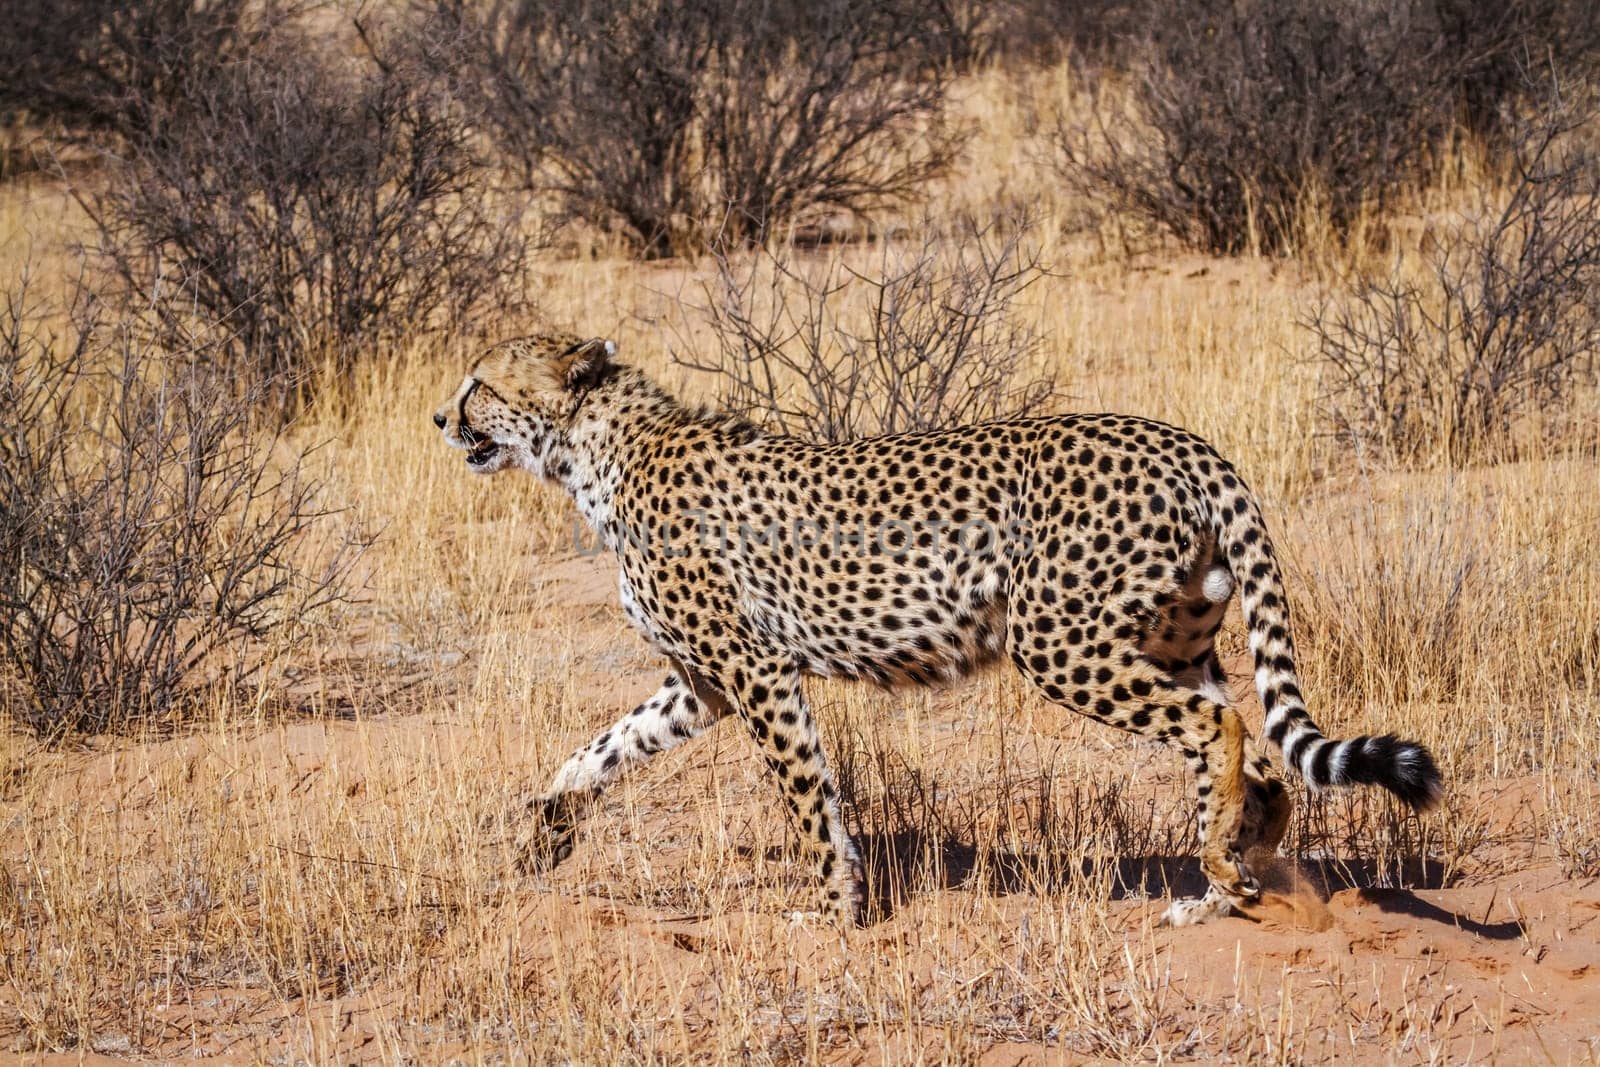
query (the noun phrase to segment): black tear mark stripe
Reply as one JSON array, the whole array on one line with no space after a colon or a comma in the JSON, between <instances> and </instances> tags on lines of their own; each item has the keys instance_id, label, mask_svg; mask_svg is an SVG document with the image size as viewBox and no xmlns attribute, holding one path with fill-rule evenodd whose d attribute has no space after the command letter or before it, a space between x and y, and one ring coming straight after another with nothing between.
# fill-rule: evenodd
<instances>
[{"instance_id":1,"label":"black tear mark stripe","mask_svg":"<svg viewBox=\"0 0 1600 1067\"><path fill-rule=\"evenodd\" d=\"M466 418L465 407L472 394L477 390L482 383L479 379L471 378L471 383L462 394L458 404L458 433L467 444L472 443L468 436L470 432Z\"/></svg>"}]
</instances>

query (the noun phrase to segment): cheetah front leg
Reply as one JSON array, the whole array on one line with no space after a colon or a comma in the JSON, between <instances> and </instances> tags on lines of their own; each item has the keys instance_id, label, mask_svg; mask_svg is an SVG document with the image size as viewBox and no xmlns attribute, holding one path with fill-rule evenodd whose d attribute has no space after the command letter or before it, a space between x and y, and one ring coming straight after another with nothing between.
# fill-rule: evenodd
<instances>
[{"instance_id":1,"label":"cheetah front leg","mask_svg":"<svg viewBox=\"0 0 1600 1067\"><path fill-rule=\"evenodd\" d=\"M784 660L762 662L739 662L720 672L719 686L731 701L760 748L766 764L780 782L788 808L796 820L805 852L815 863L824 885L824 915L840 925L853 925L862 918L862 876L859 855L844 826L832 773L826 762L816 724L803 694L800 672Z\"/></svg>"},{"instance_id":2,"label":"cheetah front leg","mask_svg":"<svg viewBox=\"0 0 1600 1067\"><path fill-rule=\"evenodd\" d=\"M690 687L678 673L672 673L654 695L633 709L593 740L575 751L558 771L547 790L524 805L525 824L518 834L516 846L519 867L525 871L547 870L570 856L579 821L605 788L632 767L699 734L722 717L728 706L715 693Z\"/></svg>"}]
</instances>

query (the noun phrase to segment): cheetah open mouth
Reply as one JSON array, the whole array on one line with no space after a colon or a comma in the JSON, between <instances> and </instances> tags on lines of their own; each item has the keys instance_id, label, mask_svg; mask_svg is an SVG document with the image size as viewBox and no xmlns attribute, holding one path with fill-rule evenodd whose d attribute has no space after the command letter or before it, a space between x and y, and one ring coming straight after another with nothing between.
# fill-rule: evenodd
<instances>
[{"instance_id":1,"label":"cheetah open mouth","mask_svg":"<svg viewBox=\"0 0 1600 1067\"><path fill-rule=\"evenodd\" d=\"M491 460L499 449L499 445L491 439L483 439L472 445L466 455L467 465L475 467L482 466Z\"/></svg>"}]
</instances>

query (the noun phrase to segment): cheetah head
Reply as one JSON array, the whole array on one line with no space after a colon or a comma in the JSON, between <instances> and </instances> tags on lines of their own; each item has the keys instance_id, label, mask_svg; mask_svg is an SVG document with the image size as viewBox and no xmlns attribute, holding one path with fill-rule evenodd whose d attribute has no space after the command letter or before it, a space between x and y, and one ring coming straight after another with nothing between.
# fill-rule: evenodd
<instances>
[{"instance_id":1,"label":"cheetah head","mask_svg":"<svg viewBox=\"0 0 1600 1067\"><path fill-rule=\"evenodd\" d=\"M567 434L586 394L614 371L615 342L599 338L585 340L563 333L547 333L504 342L491 348L472 368L452 398L437 410L432 418L448 445L465 451L468 468L486 474L513 467L528 470L543 478L553 476L567 445Z\"/></svg>"}]
</instances>

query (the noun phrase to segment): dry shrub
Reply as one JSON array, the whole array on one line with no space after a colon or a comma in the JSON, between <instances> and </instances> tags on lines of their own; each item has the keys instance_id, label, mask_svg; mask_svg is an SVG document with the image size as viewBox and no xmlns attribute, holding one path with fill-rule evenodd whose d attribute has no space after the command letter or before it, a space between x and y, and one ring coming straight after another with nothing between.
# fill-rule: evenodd
<instances>
[{"instance_id":1,"label":"dry shrub","mask_svg":"<svg viewBox=\"0 0 1600 1067\"><path fill-rule=\"evenodd\" d=\"M1058 63L1070 57L1086 58L1115 66L1128 59L1129 47L1148 33L1152 6L1145 0L1005 0L989 5L994 8L991 51L1010 64L1024 63L1043 66ZM1180 4L1163 4L1162 12L1170 13Z\"/></svg>"},{"instance_id":2,"label":"dry shrub","mask_svg":"<svg viewBox=\"0 0 1600 1067\"><path fill-rule=\"evenodd\" d=\"M1511 189L1502 207L1459 224L1438 226L1421 280L1412 280L1398 266L1386 276L1357 277L1346 290L1327 298L1310 320L1323 370L1323 407L1341 441L1365 451L1403 459L1441 453L1460 463L1509 446L1519 423L1537 416L1546 429L1564 433L1573 427L1561 416L1575 398L1589 397L1600 380L1600 174L1594 153L1572 143L1569 134L1596 115L1591 101L1556 109L1521 135Z\"/></svg>"},{"instance_id":3,"label":"dry shrub","mask_svg":"<svg viewBox=\"0 0 1600 1067\"><path fill-rule=\"evenodd\" d=\"M1124 220L1145 224L1193 248L1214 253L1293 252L1315 233L1346 240L1369 221L1382 222L1406 193L1431 179L1461 129L1502 144L1537 96L1527 77L1529 66L1581 77L1600 52L1600 18L1591 5L1555 0L1499 5L1466 0L1410 0L1396 5L1353 0L1270 3L1192 0L1177 10L1132 4L1140 28L1136 43L1119 42L1113 61L1126 71L1125 78L1110 75L1093 113L1057 115L1049 125L1061 175L1070 187ZM1102 16L1105 26L1126 26L1129 12L1112 4Z\"/></svg>"},{"instance_id":4,"label":"dry shrub","mask_svg":"<svg viewBox=\"0 0 1600 1067\"><path fill-rule=\"evenodd\" d=\"M1506 3L1491 3L1480 0L1432 0L1427 9L1445 40L1456 82L1460 120L1466 131L1497 149L1512 144L1528 106L1540 103L1541 87L1529 78L1529 70L1553 71L1563 78L1581 80L1594 73L1600 57L1600 7L1586 0L1516 0Z\"/></svg>"},{"instance_id":5,"label":"dry shrub","mask_svg":"<svg viewBox=\"0 0 1600 1067\"><path fill-rule=\"evenodd\" d=\"M1339 2L1235 3L1231 0L1195 0L1182 18L1162 17L1132 61L1130 105L1114 107L1108 95L1092 116L1062 115L1052 134L1063 179L1071 188L1127 219L1143 222L1193 248L1216 253L1290 251L1309 213L1324 216L1334 232L1347 233L1367 212L1381 212L1425 171L1431 150L1449 129L1449 89L1442 40L1418 30L1410 9L1346 0Z\"/></svg>"},{"instance_id":6,"label":"dry shrub","mask_svg":"<svg viewBox=\"0 0 1600 1067\"><path fill-rule=\"evenodd\" d=\"M647 256L685 254L765 236L834 212L863 213L923 196L926 180L947 170L965 137L945 116L945 100L956 62L973 48L973 21L959 5L812 0L749 4L733 0L563 0L554 4L540 0L440 0L429 7L428 30L434 57L452 70L479 106L488 130L531 187L555 201L562 215L617 233Z\"/></svg>"},{"instance_id":7,"label":"dry shrub","mask_svg":"<svg viewBox=\"0 0 1600 1067\"><path fill-rule=\"evenodd\" d=\"M715 376L721 404L780 432L827 441L964 424L1002 416L1036 414L1055 396L1054 380L1032 369L1042 338L1019 314L1018 298L1046 274L1025 225L966 224L944 233L930 223L920 227L922 237L884 240L869 273L854 268L844 255L812 257L792 249L761 253L741 262L719 256L717 274L694 307L710 328L713 350L701 353L687 340L672 357L677 364Z\"/></svg>"},{"instance_id":8,"label":"dry shrub","mask_svg":"<svg viewBox=\"0 0 1600 1067\"><path fill-rule=\"evenodd\" d=\"M347 577L364 543L334 519L305 467L305 454L264 426L264 385L239 390L209 368L205 350L162 353L80 299L66 332L48 333L24 289L8 295L0 317L0 402L9 413L0 434L0 643L6 656L6 709L18 722L43 736L162 723L189 709L206 691L235 688L261 668L260 639L290 630L314 610L346 598Z\"/></svg>"},{"instance_id":9,"label":"dry shrub","mask_svg":"<svg viewBox=\"0 0 1600 1067\"><path fill-rule=\"evenodd\" d=\"M192 78L206 77L247 58L313 5L301 0L153 0L54 0L50 3L20 3L7 6L7 32L0 35L0 68L8 73L0 83L0 128L30 121L70 140L89 139L159 138L170 129L172 109L180 105Z\"/></svg>"},{"instance_id":10,"label":"dry shrub","mask_svg":"<svg viewBox=\"0 0 1600 1067\"><path fill-rule=\"evenodd\" d=\"M184 84L162 116L160 137L134 136L111 179L78 194L98 230L100 253L123 285L126 303L153 321L170 343L181 343L193 321L225 324L230 337L203 350L240 368L253 380L296 385L312 370L343 371L387 344L469 328L481 314L517 302L528 243L515 217L500 213L490 192L491 175L475 146L471 118L414 66L376 54L370 61L337 61L288 30L222 70L172 74Z\"/></svg>"}]
</instances>

